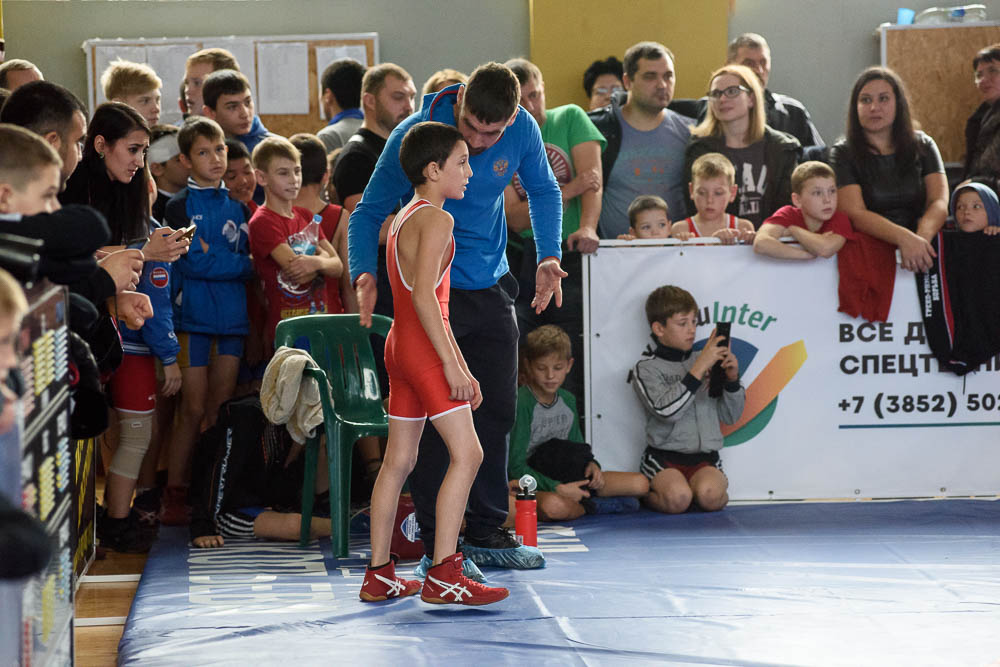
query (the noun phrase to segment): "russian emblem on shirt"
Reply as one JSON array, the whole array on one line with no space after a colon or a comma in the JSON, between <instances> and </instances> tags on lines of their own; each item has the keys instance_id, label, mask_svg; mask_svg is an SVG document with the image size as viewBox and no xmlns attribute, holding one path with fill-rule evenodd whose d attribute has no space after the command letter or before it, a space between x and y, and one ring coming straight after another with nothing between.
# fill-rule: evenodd
<instances>
[{"instance_id":1,"label":"russian emblem on shirt","mask_svg":"<svg viewBox=\"0 0 1000 667\"><path fill-rule=\"evenodd\" d=\"M235 243L239 239L240 233L240 228L235 221L228 218L222 228L222 233L228 242Z\"/></svg>"},{"instance_id":2,"label":"russian emblem on shirt","mask_svg":"<svg viewBox=\"0 0 1000 667\"><path fill-rule=\"evenodd\" d=\"M506 176L508 170L509 164L506 159L500 158L494 162L492 167L494 175L498 177L502 177Z\"/></svg>"},{"instance_id":3,"label":"russian emblem on shirt","mask_svg":"<svg viewBox=\"0 0 1000 667\"><path fill-rule=\"evenodd\" d=\"M161 267L155 267L150 274L150 281L152 285L158 288L165 288L169 282L169 275L165 268Z\"/></svg>"}]
</instances>

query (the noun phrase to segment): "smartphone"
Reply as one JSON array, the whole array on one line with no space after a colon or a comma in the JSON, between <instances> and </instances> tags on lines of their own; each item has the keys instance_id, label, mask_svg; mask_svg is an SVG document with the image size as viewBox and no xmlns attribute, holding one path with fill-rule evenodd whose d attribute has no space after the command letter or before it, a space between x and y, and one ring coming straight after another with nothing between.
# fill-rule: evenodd
<instances>
[{"instance_id":1,"label":"smartphone","mask_svg":"<svg viewBox=\"0 0 1000 667\"><path fill-rule=\"evenodd\" d=\"M716 335L723 336L723 338L718 342L718 346L725 346L729 344L731 332L731 322L717 322L715 327L716 331Z\"/></svg>"},{"instance_id":2,"label":"smartphone","mask_svg":"<svg viewBox=\"0 0 1000 667\"><path fill-rule=\"evenodd\" d=\"M713 366L709 375L709 396L712 398L717 398L721 396L726 379L726 373L722 366L722 361L717 361ZM730 340L731 330L731 322L717 322L715 329L716 335L721 337L716 346L728 346Z\"/></svg>"},{"instance_id":3,"label":"smartphone","mask_svg":"<svg viewBox=\"0 0 1000 667\"><path fill-rule=\"evenodd\" d=\"M183 233L178 240L189 240L193 239L197 226L196 224L191 224L191 225L183 229Z\"/></svg>"}]
</instances>

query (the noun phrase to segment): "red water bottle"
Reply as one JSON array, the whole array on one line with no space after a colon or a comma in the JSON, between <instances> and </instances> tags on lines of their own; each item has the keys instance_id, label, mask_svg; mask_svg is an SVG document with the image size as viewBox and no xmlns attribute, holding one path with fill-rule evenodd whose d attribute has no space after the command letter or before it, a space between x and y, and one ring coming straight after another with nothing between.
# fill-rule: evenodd
<instances>
[{"instance_id":1,"label":"red water bottle","mask_svg":"<svg viewBox=\"0 0 1000 667\"><path fill-rule=\"evenodd\" d=\"M535 492L537 485L536 481L531 475L523 475L518 482L521 490L516 496L515 533L520 544L527 546L537 547L537 514Z\"/></svg>"}]
</instances>

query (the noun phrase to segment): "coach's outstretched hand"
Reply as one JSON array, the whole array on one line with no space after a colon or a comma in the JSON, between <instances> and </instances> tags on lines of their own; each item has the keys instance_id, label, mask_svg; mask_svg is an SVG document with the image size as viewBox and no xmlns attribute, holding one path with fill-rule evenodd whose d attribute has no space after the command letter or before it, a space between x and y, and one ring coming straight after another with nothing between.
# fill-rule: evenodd
<instances>
[{"instance_id":1,"label":"coach's outstretched hand","mask_svg":"<svg viewBox=\"0 0 1000 667\"><path fill-rule=\"evenodd\" d=\"M558 260L552 258L545 260L538 265L536 273L536 292L531 304L537 315L545 310L554 295L556 307L561 307L562 301L561 279L567 277L568 273L561 269Z\"/></svg>"}]
</instances>

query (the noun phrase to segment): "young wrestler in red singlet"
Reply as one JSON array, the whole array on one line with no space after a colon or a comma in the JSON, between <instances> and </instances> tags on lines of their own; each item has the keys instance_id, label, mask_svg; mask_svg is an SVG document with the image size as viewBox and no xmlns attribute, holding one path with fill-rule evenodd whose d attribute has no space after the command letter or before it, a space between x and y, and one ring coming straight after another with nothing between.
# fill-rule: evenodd
<instances>
[{"instance_id":1,"label":"young wrestler in red singlet","mask_svg":"<svg viewBox=\"0 0 1000 667\"><path fill-rule=\"evenodd\" d=\"M483 456L470 412L483 402L478 383L470 373L448 324L449 270L455 252L452 216L441 208L446 198L461 199L472 172L468 164L469 149L456 127L426 121L409 129L401 144L400 164L415 189L414 197L391 222L387 244L387 266L393 294L394 321L386 341L385 359L390 381L389 404L389 433L386 454L372 494L371 525L372 556L359 596L364 601L378 601L420 593L424 602L484 605L507 598L508 589L487 587L463 576L463 555L456 551L458 536L470 489ZM435 512L434 560L423 584L396 577L389 549L400 489L415 464L421 434L428 417L448 447L450 463L438 493Z\"/></svg>"},{"instance_id":2,"label":"young wrestler in red singlet","mask_svg":"<svg viewBox=\"0 0 1000 667\"><path fill-rule=\"evenodd\" d=\"M735 180L735 170L731 162L721 153L708 153L695 160L691 168L690 195L696 210L696 215L672 224L670 236L682 241L698 238L714 237L724 244L733 244L738 242L751 243L756 231L752 222L727 213L727 208L737 198L738 190Z\"/></svg>"}]
</instances>

